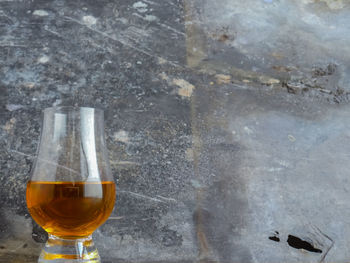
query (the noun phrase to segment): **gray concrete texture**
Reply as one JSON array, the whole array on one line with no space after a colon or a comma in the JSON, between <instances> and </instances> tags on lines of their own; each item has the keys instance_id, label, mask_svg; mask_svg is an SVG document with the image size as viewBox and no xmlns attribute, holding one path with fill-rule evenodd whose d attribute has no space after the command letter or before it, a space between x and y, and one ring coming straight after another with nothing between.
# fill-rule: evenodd
<instances>
[{"instance_id":1,"label":"gray concrete texture","mask_svg":"<svg viewBox=\"0 0 350 263\"><path fill-rule=\"evenodd\" d=\"M35 262L47 237L44 231L34 223L26 209L25 190L35 155L40 132L41 110L49 106L70 105L97 107L105 110L107 143L114 177L118 187L116 206L109 220L95 232L94 239L104 262L216 262L221 263L310 262L349 262L350 212L349 182L350 156L349 91L350 2L346 0L232 0L210 1L205 0L79 1L22 1L0 0L0 233L0 262Z\"/></svg>"}]
</instances>

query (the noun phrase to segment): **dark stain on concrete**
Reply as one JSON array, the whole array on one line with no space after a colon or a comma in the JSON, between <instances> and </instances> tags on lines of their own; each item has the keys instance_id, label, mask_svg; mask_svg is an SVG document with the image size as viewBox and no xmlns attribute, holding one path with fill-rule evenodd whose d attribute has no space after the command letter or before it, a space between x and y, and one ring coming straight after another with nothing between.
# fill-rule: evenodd
<instances>
[{"instance_id":1,"label":"dark stain on concrete","mask_svg":"<svg viewBox=\"0 0 350 263\"><path fill-rule=\"evenodd\" d=\"M197 102L201 104L196 104L197 114L206 119L204 123L199 122L195 124L200 135L201 141L201 146L198 155L198 180L202 180L205 182L202 188L197 191L198 201L198 207L194 214L193 218L197 228L197 240L202 248L202 256L206 256L208 260L218 260L221 262L233 262L237 261L248 262L252 262L252 258L248 247L239 242L242 229L244 229L246 223L245 219L248 207L247 198L245 191L245 180L238 171L239 170L243 149L238 143L229 143L232 135L227 133L225 129L227 119L224 114L219 118L213 116L213 112L220 112L225 105L226 99L222 100L217 99L215 88L207 91L201 90L194 93ZM216 176L209 181L208 179L212 174Z\"/></svg>"},{"instance_id":2,"label":"dark stain on concrete","mask_svg":"<svg viewBox=\"0 0 350 263\"><path fill-rule=\"evenodd\" d=\"M278 231L274 231L276 232L271 236L269 236L269 239L276 242L280 242L279 233Z\"/></svg>"},{"instance_id":3,"label":"dark stain on concrete","mask_svg":"<svg viewBox=\"0 0 350 263\"><path fill-rule=\"evenodd\" d=\"M318 253L322 253L322 250L314 247L313 245L308 242L297 237L292 235L288 235L288 239L287 242L289 245L290 246L297 249L302 249L306 250L310 252Z\"/></svg>"}]
</instances>

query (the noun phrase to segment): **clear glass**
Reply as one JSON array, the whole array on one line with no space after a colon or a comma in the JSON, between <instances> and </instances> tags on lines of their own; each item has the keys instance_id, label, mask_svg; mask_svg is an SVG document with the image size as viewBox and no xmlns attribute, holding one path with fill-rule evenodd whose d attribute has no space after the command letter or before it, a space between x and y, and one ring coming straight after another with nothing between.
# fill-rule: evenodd
<instances>
[{"instance_id":1,"label":"clear glass","mask_svg":"<svg viewBox=\"0 0 350 263\"><path fill-rule=\"evenodd\" d=\"M38 153L27 188L26 196L28 209L34 220L48 232L49 238L42 251L38 263L57 262L74 263L79 262L100 262L99 254L93 243L91 235L98 227L106 221L113 209L115 201L115 186L110 169L104 133L104 120L103 111L98 109L83 107L57 107L44 109L44 116Z\"/></svg>"}]
</instances>

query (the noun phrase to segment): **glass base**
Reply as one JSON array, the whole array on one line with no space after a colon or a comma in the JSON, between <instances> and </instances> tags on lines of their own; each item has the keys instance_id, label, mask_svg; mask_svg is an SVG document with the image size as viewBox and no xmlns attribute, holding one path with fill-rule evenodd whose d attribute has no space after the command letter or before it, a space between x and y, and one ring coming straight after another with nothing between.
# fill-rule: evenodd
<instances>
[{"instance_id":1,"label":"glass base","mask_svg":"<svg viewBox=\"0 0 350 263\"><path fill-rule=\"evenodd\" d=\"M44 247L41 253L39 258L38 263L95 263L101 263L99 255L97 250L94 244L91 236L79 239L63 239L49 234L49 238Z\"/></svg>"}]
</instances>

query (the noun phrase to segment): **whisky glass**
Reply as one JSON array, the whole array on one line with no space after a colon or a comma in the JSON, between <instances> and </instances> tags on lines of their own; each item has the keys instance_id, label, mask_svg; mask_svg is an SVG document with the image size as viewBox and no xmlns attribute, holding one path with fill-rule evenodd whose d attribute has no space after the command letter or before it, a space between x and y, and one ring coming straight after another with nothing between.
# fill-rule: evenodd
<instances>
[{"instance_id":1,"label":"whisky glass","mask_svg":"<svg viewBox=\"0 0 350 263\"><path fill-rule=\"evenodd\" d=\"M84 107L56 107L45 109L38 152L27 187L26 197L28 209L32 217L41 227L47 231L49 237L40 255L38 262L43 263L63 262L68 263L87 262L96 263L101 262L98 252L92 239L92 233L102 224L106 221L113 209L115 200L115 185L110 169L104 133L104 118L102 110Z\"/></svg>"}]
</instances>

